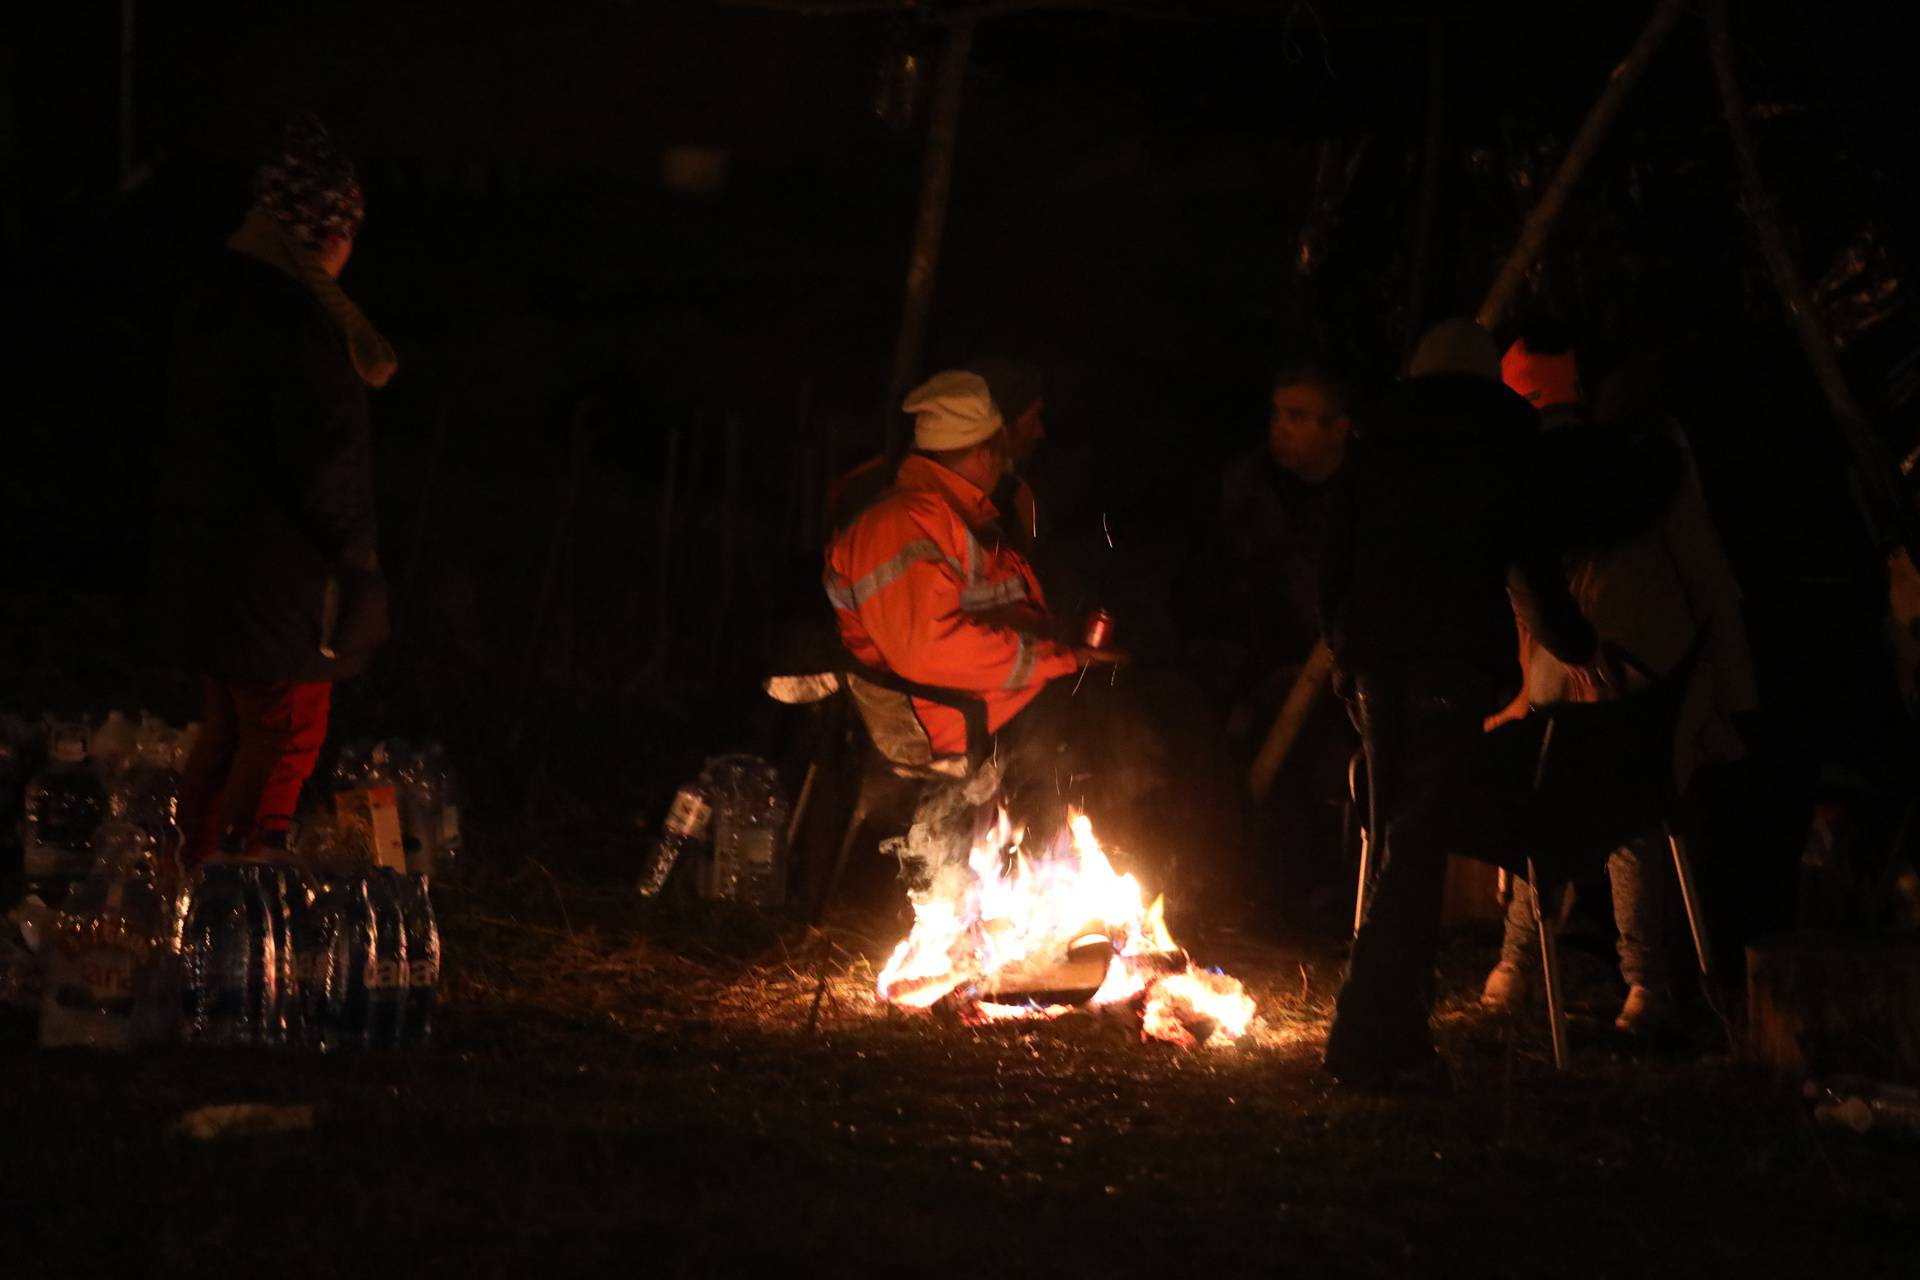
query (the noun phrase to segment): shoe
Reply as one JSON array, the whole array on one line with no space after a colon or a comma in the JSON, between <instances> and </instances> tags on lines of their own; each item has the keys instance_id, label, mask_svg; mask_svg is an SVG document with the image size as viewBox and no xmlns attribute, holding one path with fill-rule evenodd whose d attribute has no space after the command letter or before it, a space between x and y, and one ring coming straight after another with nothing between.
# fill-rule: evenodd
<instances>
[{"instance_id":1,"label":"shoe","mask_svg":"<svg viewBox=\"0 0 1920 1280\"><path fill-rule=\"evenodd\" d=\"M1502 961L1488 974L1480 1000L1482 1008L1492 1012L1513 1013L1526 1000L1529 983L1527 973L1513 963Z\"/></svg>"},{"instance_id":2,"label":"shoe","mask_svg":"<svg viewBox=\"0 0 1920 1280\"><path fill-rule=\"evenodd\" d=\"M1672 999L1665 989L1633 983L1615 1021L1616 1030L1632 1035L1645 1035L1668 1022L1673 1018Z\"/></svg>"},{"instance_id":3,"label":"shoe","mask_svg":"<svg viewBox=\"0 0 1920 1280\"><path fill-rule=\"evenodd\" d=\"M1449 1097L1453 1092L1452 1073L1444 1060L1430 1044L1423 1052L1396 1059L1370 1059L1358 1060L1330 1057L1316 1074L1320 1081L1344 1091L1378 1096Z\"/></svg>"}]
</instances>

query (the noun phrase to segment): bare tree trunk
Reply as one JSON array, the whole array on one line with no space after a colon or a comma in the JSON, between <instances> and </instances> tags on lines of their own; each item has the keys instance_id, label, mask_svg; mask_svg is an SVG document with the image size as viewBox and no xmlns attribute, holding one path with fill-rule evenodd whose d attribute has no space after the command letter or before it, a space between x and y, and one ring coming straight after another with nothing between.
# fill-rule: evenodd
<instances>
[{"instance_id":1,"label":"bare tree trunk","mask_svg":"<svg viewBox=\"0 0 1920 1280\"><path fill-rule=\"evenodd\" d=\"M961 17L952 22L941 61L929 133L923 157L918 213L903 294L902 312L886 404L887 443L890 454L898 444L899 419L893 410L921 364L949 203L960 108L975 24L971 17Z\"/></svg>"},{"instance_id":2,"label":"bare tree trunk","mask_svg":"<svg viewBox=\"0 0 1920 1280\"><path fill-rule=\"evenodd\" d=\"M1600 144L1627 95L1678 18L1685 0L1661 0L1627 57L1613 71L1606 86L1594 104L1540 200L1526 218L1516 244L1501 267L1475 318L1482 328L1492 331L1498 326L1546 242L1549 233L1577 181Z\"/></svg>"},{"instance_id":3,"label":"bare tree trunk","mask_svg":"<svg viewBox=\"0 0 1920 1280\"><path fill-rule=\"evenodd\" d=\"M1707 0L1704 13L1708 34L1708 48L1743 187L1743 205L1754 227L1770 276L1851 453L1858 480L1855 495L1869 530L1882 551L1903 543L1907 521L1892 462L1847 383L1834 350L1790 252L1775 205L1762 179L1750 130L1746 103L1735 73L1728 34L1724 0Z\"/></svg>"}]
</instances>

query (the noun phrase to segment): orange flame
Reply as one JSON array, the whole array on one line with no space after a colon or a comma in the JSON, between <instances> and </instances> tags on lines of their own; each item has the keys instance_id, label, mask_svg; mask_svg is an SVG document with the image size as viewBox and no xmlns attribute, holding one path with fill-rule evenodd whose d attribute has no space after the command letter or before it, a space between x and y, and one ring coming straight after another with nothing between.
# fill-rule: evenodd
<instances>
[{"instance_id":1,"label":"orange flame","mask_svg":"<svg viewBox=\"0 0 1920 1280\"><path fill-rule=\"evenodd\" d=\"M1136 876L1117 873L1084 814L1070 810L1067 829L1046 854L1030 859L1003 808L990 835L971 850L965 864L937 873L929 887L911 894L915 920L908 937L898 944L876 981L879 1001L923 1010L951 996L958 1001L962 1017L971 1022L1057 1017L1071 1011L1071 1005L995 1002L996 982L1021 974L1046 973L1090 950L1108 956L1104 977L1088 1003L1097 1007L1139 1002L1143 1036L1192 1047L1228 1045L1246 1033L1254 1015L1254 1003L1234 978L1195 967L1173 940L1166 924L1163 896L1146 905Z\"/></svg>"}]
</instances>

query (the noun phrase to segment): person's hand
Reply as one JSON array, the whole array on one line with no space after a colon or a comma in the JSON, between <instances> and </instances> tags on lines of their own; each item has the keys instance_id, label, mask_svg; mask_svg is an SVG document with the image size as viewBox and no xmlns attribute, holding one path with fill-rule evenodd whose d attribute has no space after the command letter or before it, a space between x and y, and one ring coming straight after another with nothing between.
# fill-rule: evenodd
<instances>
[{"instance_id":1,"label":"person's hand","mask_svg":"<svg viewBox=\"0 0 1920 1280\"><path fill-rule=\"evenodd\" d=\"M1112 647L1102 647L1074 646L1073 651L1077 661L1083 666L1105 666L1122 667L1130 664L1131 656L1126 650Z\"/></svg>"},{"instance_id":2,"label":"person's hand","mask_svg":"<svg viewBox=\"0 0 1920 1280\"><path fill-rule=\"evenodd\" d=\"M1530 714L1532 709L1527 697L1525 688L1505 707L1486 718L1483 723L1483 731L1490 733L1506 724L1524 719Z\"/></svg>"}]
</instances>

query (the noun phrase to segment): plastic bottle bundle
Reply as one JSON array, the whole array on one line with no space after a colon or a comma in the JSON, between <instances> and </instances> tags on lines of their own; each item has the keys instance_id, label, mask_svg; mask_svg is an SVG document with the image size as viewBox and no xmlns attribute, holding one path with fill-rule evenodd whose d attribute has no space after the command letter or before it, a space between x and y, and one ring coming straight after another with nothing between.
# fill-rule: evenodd
<instances>
[{"instance_id":1,"label":"plastic bottle bundle","mask_svg":"<svg viewBox=\"0 0 1920 1280\"><path fill-rule=\"evenodd\" d=\"M46 958L39 1041L45 1047L84 1046L117 1050L164 1037L171 1021L171 954L167 945L167 907L154 882L151 845L144 831L130 824L109 823L96 834L97 859L87 879L72 891L53 918L41 950Z\"/></svg>"},{"instance_id":2,"label":"plastic bottle bundle","mask_svg":"<svg viewBox=\"0 0 1920 1280\"><path fill-rule=\"evenodd\" d=\"M776 770L764 760L747 754L710 759L705 773L713 800L713 872L710 897L744 901L764 907L780 906L785 900L787 802Z\"/></svg>"},{"instance_id":3,"label":"plastic bottle bundle","mask_svg":"<svg viewBox=\"0 0 1920 1280\"><path fill-rule=\"evenodd\" d=\"M272 919L258 864L224 854L203 862L188 890L180 953L182 977L182 1033L188 1040L224 1047L281 1043L284 1039L284 1008L279 980L282 968Z\"/></svg>"},{"instance_id":4,"label":"plastic bottle bundle","mask_svg":"<svg viewBox=\"0 0 1920 1280\"><path fill-rule=\"evenodd\" d=\"M100 776L88 765L87 754L88 734L83 724L61 724L51 733L49 766L26 788L22 830L24 873L30 885L52 901L68 884L88 876L93 864L92 838L109 813L108 797Z\"/></svg>"},{"instance_id":5,"label":"plastic bottle bundle","mask_svg":"<svg viewBox=\"0 0 1920 1280\"><path fill-rule=\"evenodd\" d=\"M314 861L311 906L307 913L294 910L296 952L311 956L300 966L303 979L311 984L303 1001L323 1049L399 1047L429 1039L436 1007L441 947L426 876L374 866L364 833L354 827L339 827L301 842Z\"/></svg>"}]
</instances>

